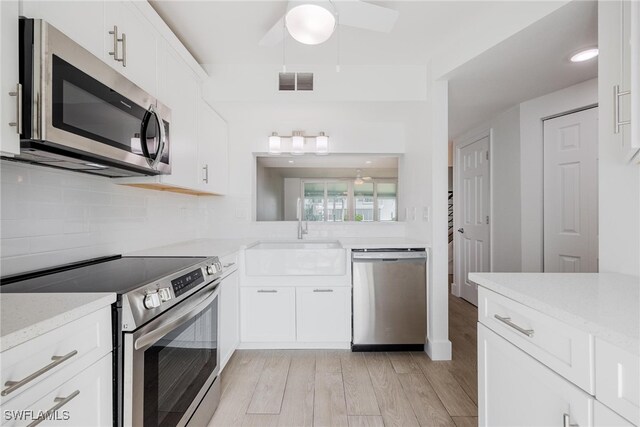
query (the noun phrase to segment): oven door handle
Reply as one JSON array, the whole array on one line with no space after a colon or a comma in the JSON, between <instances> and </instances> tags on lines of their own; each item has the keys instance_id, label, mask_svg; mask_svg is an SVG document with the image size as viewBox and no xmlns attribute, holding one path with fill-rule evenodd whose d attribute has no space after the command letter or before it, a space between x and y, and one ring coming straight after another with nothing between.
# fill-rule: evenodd
<instances>
[{"instance_id":1,"label":"oven door handle","mask_svg":"<svg viewBox=\"0 0 640 427\"><path fill-rule=\"evenodd\" d=\"M134 343L135 350L138 350L147 346L155 342L173 330L195 317L218 296L218 282L215 282L215 286L203 297L200 302L196 303L194 307L181 314L158 325L158 327L136 339Z\"/></svg>"}]
</instances>

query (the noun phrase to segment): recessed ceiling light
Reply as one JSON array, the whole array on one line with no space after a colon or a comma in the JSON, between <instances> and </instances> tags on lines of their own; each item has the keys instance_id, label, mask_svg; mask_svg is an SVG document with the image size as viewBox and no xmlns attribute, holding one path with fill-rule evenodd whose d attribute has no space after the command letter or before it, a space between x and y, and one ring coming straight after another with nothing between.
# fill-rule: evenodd
<instances>
[{"instance_id":1,"label":"recessed ceiling light","mask_svg":"<svg viewBox=\"0 0 640 427\"><path fill-rule=\"evenodd\" d=\"M371 162L373 161L368 160L364 163L369 164L373 163Z\"/></svg>"},{"instance_id":2,"label":"recessed ceiling light","mask_svg":"<svg viewBox=\"0 0 640 427\"><path fill-rule=\"evenodd\" d=\"M594 58L598 56L599 51L598 48L590 48L578 52L576 53L570 58L571 62L583 62Z\"/></svg>"},{"instance_id":3,"label":"recessed ceiling light","mask_svg":"<svg viewBox=\"0 0 640 427\"><path fill-rule=\"evenodd\" d=\"M295 162L293 160L289 160L288 163L292 164Z\"/></svg>"}]
</instances>

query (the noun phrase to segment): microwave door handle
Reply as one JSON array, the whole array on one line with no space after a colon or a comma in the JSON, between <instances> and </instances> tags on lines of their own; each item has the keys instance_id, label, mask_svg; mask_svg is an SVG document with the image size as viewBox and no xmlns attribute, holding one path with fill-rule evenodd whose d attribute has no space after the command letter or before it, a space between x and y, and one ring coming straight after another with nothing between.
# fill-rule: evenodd
<instances>
[{"instance_id":1,"label":"microwave door handle","mask_svg":"<svg viewBox=\"0 0 640 427\"><path fill-rule=\"evenodd\" d=\"M166 142L166 134L163 119L158 111L153 111L157 119L159 128L160 136L160 140L154 161L153 166L154 167L159 163L162 157L165 148Z\"/></svg>"},{"instance_id":2,"label":"microwave door handle","mask_svg":"<svg viewBox=\"0 0 640 427\"><path fill-rule=\"evenodd\" d=\"M134 345L135 350L138 350L155 342L173 330L195 317L218 296L218 286L216 285L211 292L191 309L173 319L161 324L156 328L136 339Z\"/></svg>"},{"instance_id":3,"label":"microwave door handle","mask_svg":"<svg viewBox=\"0 0 640 427\"><path fill-rule=\"evenodd\" d=\"M151 109L148 109L145 113L141 123L140 138L140 145L144 156L149 163L151 159L147 144L147 131L149 122L153 116Z\"/></svg>"},{"instance_id":4,"label":"microwave door handle","mask_svg":"<svg viewBox=\"0 0 640 427\"><path fill-rule=\"evenodd\" d=\"M142 122L141 131L141 145L144 156L147 158L149 164L153 169L160 162L166 143L166 135L162 118L152 105L151 105L146 112ZM157 121L160 135L159 136L159 143L155 155L152 156L147 145L147 130L149 123L153 118Z\"/></svg>"}]
</instances>

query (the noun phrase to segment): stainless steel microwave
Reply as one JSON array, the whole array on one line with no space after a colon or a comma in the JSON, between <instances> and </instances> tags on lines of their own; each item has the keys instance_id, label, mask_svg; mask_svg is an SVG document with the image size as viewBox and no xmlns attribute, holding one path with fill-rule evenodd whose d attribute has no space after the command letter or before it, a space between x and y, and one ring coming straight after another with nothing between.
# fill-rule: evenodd
<instances>
[{"instance_id":1,"label":"stainless steel microwave","mask_svg":"<svg viewBox=\"0 0 640 427\"><path fill-rule=\"evenodd\" d=\"M21 138L21 153L13 159L23 161L111 177L124 177L165 174L170 173L170 125L171 113L169 109L101 60L43 20L20 18L20 51L19 60L21 99L19 119ZM155 69L150 65L150 73Z\"/></svg>"}]
</instances>

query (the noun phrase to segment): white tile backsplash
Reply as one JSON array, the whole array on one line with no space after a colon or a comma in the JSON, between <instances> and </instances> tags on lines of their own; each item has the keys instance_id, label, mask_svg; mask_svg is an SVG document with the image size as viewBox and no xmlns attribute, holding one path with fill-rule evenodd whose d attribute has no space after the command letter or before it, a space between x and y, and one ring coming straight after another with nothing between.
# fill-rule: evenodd
<instances>
[{"instance_id":1,"label":"white tile backsplash","mask_svg":"<svg viewBox=\"0 0 640 427\"><path fill-rule=\"evenodd\" d=\"M199 234L207 217L203 203L195 196L141 189L115 184L111 179L7 161L1 161L0 166L0 262L1 276L101 256L123 253L200 237L212 237Z\"/></svg>"}]
</instances>

